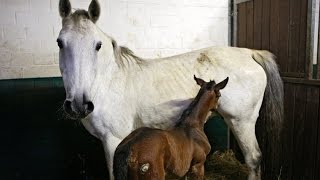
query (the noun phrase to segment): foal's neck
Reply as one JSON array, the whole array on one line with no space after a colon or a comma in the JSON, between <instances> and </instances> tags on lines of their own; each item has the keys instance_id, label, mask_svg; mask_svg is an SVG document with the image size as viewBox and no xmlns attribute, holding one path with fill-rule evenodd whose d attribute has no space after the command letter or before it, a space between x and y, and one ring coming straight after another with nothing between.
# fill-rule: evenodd
<instances>
[{"instance_id":1,"label":"foal's neck","mask_svg":"<svg viewBox=\"0 0 320 180\"><path fill-rule=\"evenodd\" d=\"M184 126L197 127L201 127L201 129L204 125L208 114L211 109L209 105L210 105L211 101L213 100L212 97L202 96L200 98L196 98L183 113L180 119L178 124L175 126Z\"/></svg>"}]
</instances>

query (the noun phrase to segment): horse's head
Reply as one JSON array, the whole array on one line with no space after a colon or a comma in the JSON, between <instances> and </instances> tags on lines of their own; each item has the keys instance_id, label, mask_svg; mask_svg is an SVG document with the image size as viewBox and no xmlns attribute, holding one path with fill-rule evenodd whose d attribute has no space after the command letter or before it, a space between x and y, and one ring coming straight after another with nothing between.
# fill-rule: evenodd
<instances>
[{"instance_id":1,"label":"horse's head","mask_svg":"<svg viewBox=\"0 0 320 180\"><path fill-rule=\"evenodd\" d=\"M100 12L100 6L97 0L92 0L87 11L83 10L77 10L72 13L71 10L71 5L69 0L60 0L59 5L59 12L62 19L62 28L57 39L57 43L60 49L59 62L60 69L63 79L66 95L66 99L64 105L64 110L73 118L84 118L94 110L94 104L93 99L94 95L93 84L97 83L97 72L102 70L108 63L108 57L110 60L113 56L113 40L109 37L103 34L95 24L99 18Z\"/></svg>"},{"instance_id":2,"label":"horse's head","mask_svg":"<svg viewBox=\"0 0 320 180\"><path fill-rule=\"evenodd\" d=\"M214 110L216 110L218 107L218 100L220 97L221 96L220 91L222 89L227 85L229 77L228 79L228 77L224 80L216 84L215 81L213 81L207 82L201 79L194 76L194 79L196 82L201 88L199 92L200 93L202 98L206 98L210 99L209 108L209 109Z\"/></svg>"}]
</instances>

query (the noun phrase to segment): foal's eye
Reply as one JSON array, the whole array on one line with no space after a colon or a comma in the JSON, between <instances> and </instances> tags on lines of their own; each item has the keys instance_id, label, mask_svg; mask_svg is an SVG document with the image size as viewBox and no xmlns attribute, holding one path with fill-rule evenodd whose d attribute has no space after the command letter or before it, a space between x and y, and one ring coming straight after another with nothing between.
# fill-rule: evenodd
<instances>
[{"instance_id":1,"label":"foal's eye","mask_svg":"<svg viewBox=\"0 0 320 180\"><path fill-rule=\"evenodd\" d=\"M57 43L60 49L64 48L63 47L63 44L61 39L57 39Z\"/></svg>"},{"instance_id":2,"label":"foal's eye","mask_svg":"<svg viewBox=\"0 0 320 180\"><path fill-rule=\"evenodd\" d=\"M99 41L96 46L96 51L99 51L102 45L101 41L100 43Z\"/></svg>"}]
</instances>

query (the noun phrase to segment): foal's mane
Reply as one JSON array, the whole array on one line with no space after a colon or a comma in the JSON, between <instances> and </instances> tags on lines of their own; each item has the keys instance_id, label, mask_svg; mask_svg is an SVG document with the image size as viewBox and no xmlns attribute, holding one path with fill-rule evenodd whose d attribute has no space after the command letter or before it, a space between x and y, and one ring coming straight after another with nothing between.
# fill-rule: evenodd
<instances>
[{"instance_id":1,"label":"foal's mane","mask_svg":"<svg viewBox=\"0 0 320 180\"><path fill-rule=\"evenodd\" d=\"M127 66L125 65L130 65L131 60L132 61L136 64L140 65L141 64L145 61L144 59L135 55L132 50L126 47L120 46L118 46L116 41L111 37L104 32L97 26L97 27L103 34L111 39L113 47L115 59L117 64L120 68L124 68ZM83 20L90 20L90 18L88 13L86 10L78 9L76 11L72 13L71 17L73 20L73 21L77 23Z\"/></svg>"},{"instance_id":2,"label":"foal's mane","mask_svg":"<svg viewBox=\"0 0 320 180\"><path fill-rule=\"evenodd\" d=\"M191 114L195 107L199 102L204 93L207 91L207 88L212 86L217 83L213 80L209 82L202 87L201 88L198 93L197 95L187 108L184 110L181 116L177 122L175 126L176 127L182 126L183 125L186 118Z\"/></svg>"}]
</instances>

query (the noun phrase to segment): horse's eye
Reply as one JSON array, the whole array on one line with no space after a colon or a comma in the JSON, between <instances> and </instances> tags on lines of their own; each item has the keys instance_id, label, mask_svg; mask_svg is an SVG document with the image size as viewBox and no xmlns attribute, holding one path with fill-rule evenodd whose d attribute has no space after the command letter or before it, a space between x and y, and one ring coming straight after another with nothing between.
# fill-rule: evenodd
<instances>
[{"instance_id":1,"label":"horse's eye","mask_svg":"<svg viewBox=\"0 0 320 180\"><path fill-rule=\"evenodd\" d=\"M99 41L96 46L96 50L99 51L102 45L101 41L100 43Z\"/></svg>"},{"instance_id":2,"label":"horse's eye","mask_svg":"<svg viewBox=\"0 0 320 180\"><path fill-rule=\"evenodd\" d=\"M61 39L57 39L57 43L60 49L64 48L63 47L63 44Z\"/></svg>"}]
</instances>

